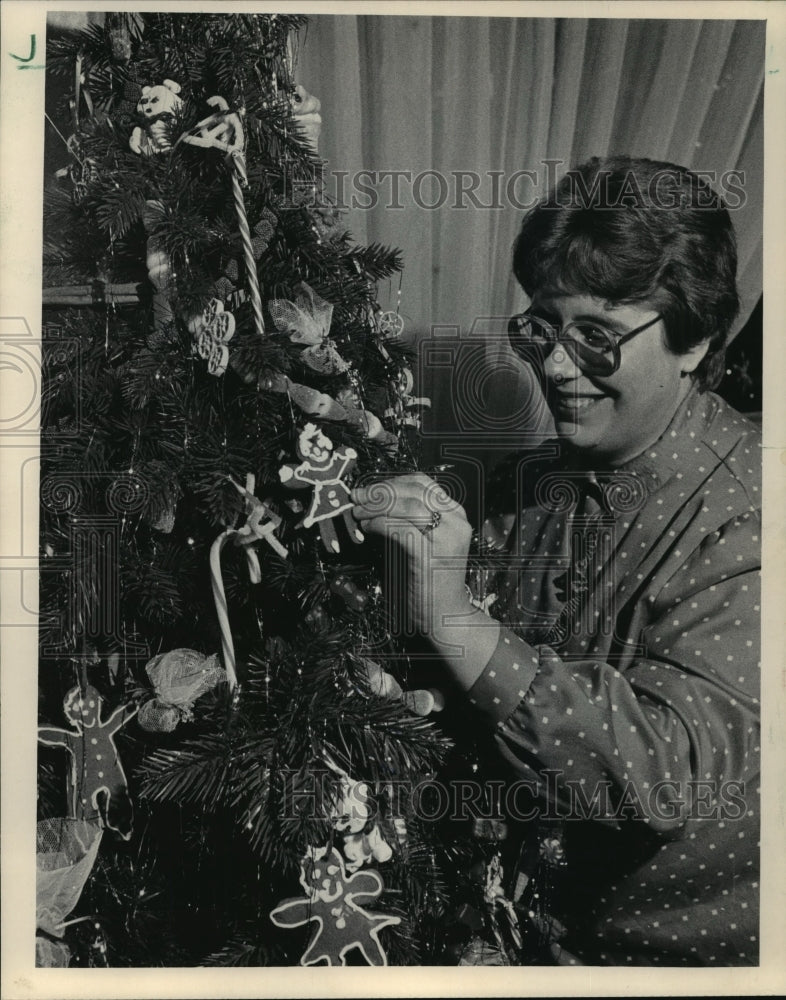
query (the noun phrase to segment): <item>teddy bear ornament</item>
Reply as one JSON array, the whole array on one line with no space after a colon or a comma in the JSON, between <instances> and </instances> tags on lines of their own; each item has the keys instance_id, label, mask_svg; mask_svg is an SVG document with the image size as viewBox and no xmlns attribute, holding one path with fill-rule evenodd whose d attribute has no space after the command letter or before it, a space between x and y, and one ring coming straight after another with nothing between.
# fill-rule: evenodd
<instances>
[{"instance_id":1,"label":"teddy bear ornament","mask_svg":"<svg viewBox=\"0 0 786 1000\"><path fill-rule=\"evenodd\" d=\"M129 146L133 152L147 156L169 151L172 146L169 135L170 124L181 110L183 103L179 95L181 88L178 83L167 79L160 85L144 87L136 107L137 113L143 117L143 123L134 128L129 141Z\"/></svg>"}]
</instances>

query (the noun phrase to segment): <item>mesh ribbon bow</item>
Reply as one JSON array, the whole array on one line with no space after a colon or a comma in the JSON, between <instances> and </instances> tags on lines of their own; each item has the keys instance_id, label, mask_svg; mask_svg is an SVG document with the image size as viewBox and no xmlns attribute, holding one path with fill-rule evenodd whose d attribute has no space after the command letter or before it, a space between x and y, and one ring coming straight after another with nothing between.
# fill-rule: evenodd
<instances>
[{"instance_id":1,"label":"mesh ribbon bow","mask_svg":"<svg viewBox=\"0 0 786 1000\"><path fill-rule=\"evenodd\" d=\"M328 335L334 306L319 297L307 283L301 282L295 289L295 302L284 299L274 299L269 302L269 310L277 329L281 332L287 334L292 342L309 346L318 346Z\"/></svg>"},{"instance_id":2,"label":"mesh ribbon bow","mask_svg":"<svg viewBox=\"0 0 786 1000\"><path fill-rule=\"evenodd\" d=\"M268 308L278 331L287 335L293 343L303 345L305 349L301 356L302 360L312 368L324 374L336 374L347 370L348 366L329 339L329 335L333 306L324 300L304 281L295 287L295 300L277 299L270 300Z\"/></svg>"}]
</instances>

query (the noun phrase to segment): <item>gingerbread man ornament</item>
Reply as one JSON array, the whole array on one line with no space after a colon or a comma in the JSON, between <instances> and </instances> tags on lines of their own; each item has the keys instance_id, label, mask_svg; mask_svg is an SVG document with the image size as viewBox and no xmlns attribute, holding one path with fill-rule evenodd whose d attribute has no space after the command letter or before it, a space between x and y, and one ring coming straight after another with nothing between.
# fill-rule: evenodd
<instances>
[{"instance_id":1,"label":"gingerbread man ornament","mask_svg":"<svg viewBox=\"0 0 786 1000\"><path fill-rule=\"evenodd\" d=\"M83 688L75 687L68 692L64 701L64 712L73 729L44 726L38 728L38 741L47 745L64 747L71 755L71 766L67 783L70 818L96 821L120 834L125 839L130 839L132 822L132 807L126 779L114 740L115 735L138 711L127 705L118 707L104 722L101 717L102 698L94 687L87 685Z\"/></svg>"},{"instance_id":2,"label":"gingerbread man ornament","mask_svg":"<svg viewBox=\"0 0 786 1000\"><path fill-rule=\"evenodd\" d=\"M400 924L400 917L384 913L366 911L359 902L373 903L383 892L383 881L375 870L366 870L348 875L344 861L337 848L313 850L301 864L300 882L305 895L283 901L269 914L273 923L282 928L300 927L312 921L315 925L309 945L300 960L302 967L323 963L329 966L346 966L346 953L357 948L370 966L383 966L389 963L378 933L385 927Z\"/></svg>"},{"instance_id":3,"label":"gingerbread man ornament","mask_svg":"<svg viewBox=\"0 0 786 1000\"><path fill-rule=\"evenodd\" d=\"M363 542L365 537L350 513L353 504L349 488L343 478L350 474L357 459L357 452L351 447L335 449L332 441L314 423L307 423L299 436L297 448L298 455L302 460L300 464L288 463L279 470L280 479L287 488L294 489L313 487L313 493L309 510L301 523L306 529L318 523L322 541L327 549L339 553L341 546L332 520L341 514L350 538L356 544Z\"/></svg>"}]
</instances>

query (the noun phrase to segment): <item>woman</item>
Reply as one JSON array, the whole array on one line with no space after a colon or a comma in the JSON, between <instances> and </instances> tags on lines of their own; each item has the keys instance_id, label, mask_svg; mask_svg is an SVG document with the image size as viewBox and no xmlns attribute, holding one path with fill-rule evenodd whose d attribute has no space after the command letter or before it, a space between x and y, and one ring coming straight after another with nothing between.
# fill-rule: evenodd
<instances>
[{"instance_id":1,"label":"woman","mask_svg":"<svg viewBox=\"0 0 786 1000\"><path fill-rule=\"evenodd\" d=\"M735 242L729 214L703 178L672 164L620 158L589 161L562 180L546 201L527 214L514 248L514 272L531 301L530 310L510 323L511 344L540 373L558 437L536 456L521 454L510 466L516 504L486 519L480 533L491 562L501 567L481 609L465 585L472 530L462 510L425 476L401 477L384 490L356 489L354 512L364 530L394 540L408 555L407 605L413 620L517 777L533 782L544 805L564 819L570 891L563 948L584 963L724 965L757 964L759 677L760 456L758 430L710 391L723 371L724 345L737 310Z\"/></svg>"}]
</instances>

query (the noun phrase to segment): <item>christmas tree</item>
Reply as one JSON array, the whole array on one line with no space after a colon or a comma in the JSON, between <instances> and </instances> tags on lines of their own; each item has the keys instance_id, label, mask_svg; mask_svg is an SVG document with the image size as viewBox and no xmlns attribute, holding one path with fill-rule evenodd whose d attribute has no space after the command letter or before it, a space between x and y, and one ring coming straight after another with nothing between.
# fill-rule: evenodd
<instances>
[{"instance_id":1,"label":"christmas tree","mask_svg":"<svg viewBox=\"0 0 786 1000\"><path fill-rule=\"evenodd\" d=\"M349 511L348 486L415 469L418 411L396 314L380 311L376 286L403 266L395 250L356 245L320 188L319 103L294 82L292 51L305 19L296 15L122 14L49 39L47 161L60 164L46 184L42 404L38 964L77 966L364 964L445 962L443 927L461 881L461 843L420 817L412 796L398 794L433 777L454 753L433 712L440 695L416 680L383 599L382 554L363 538ZM316 891L329 882L339 913Z\"/></svg>"}]
</instances>

